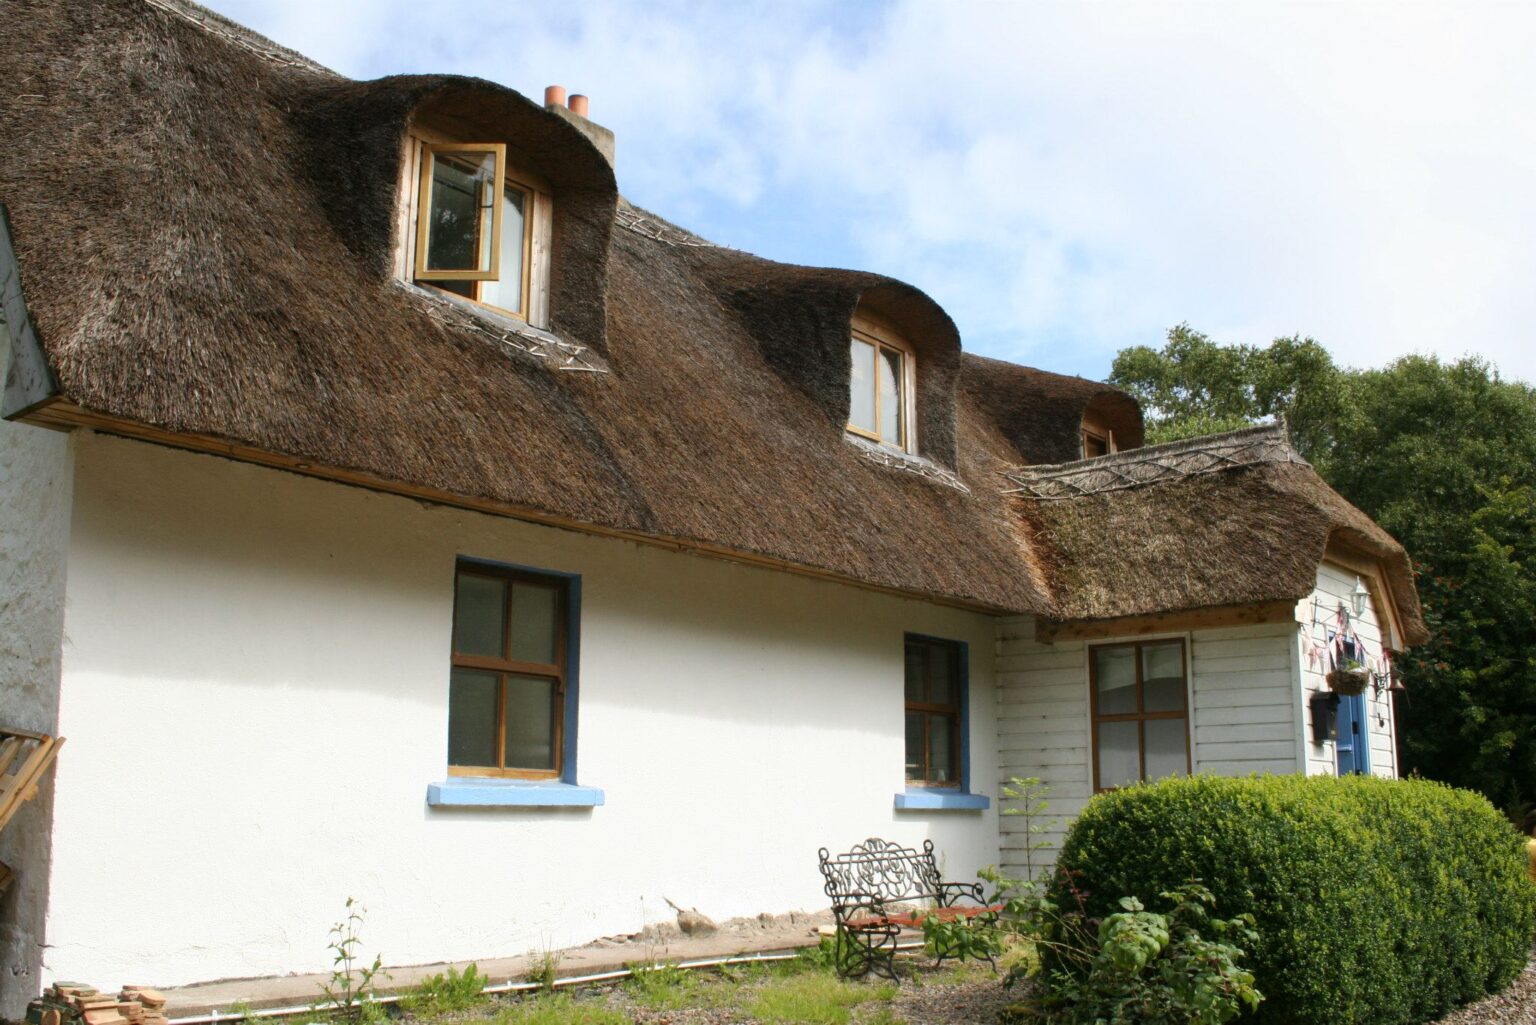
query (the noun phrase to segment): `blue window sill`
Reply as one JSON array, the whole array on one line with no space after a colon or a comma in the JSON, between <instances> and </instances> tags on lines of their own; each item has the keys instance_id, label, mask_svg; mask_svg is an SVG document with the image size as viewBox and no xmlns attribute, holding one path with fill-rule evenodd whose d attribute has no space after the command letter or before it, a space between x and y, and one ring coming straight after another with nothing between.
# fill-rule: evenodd
<instances>
[{"instance_id":1,"label":"blue window sill","mask_svg":"<svg viewBox=\"0 0 1536 1025\"><path fill-rule=\"evenodd\" d=\"M603 789L555 781L531 781L473 778L462 778L428 784L427 803L435 807L596 807L606 803Z\"/></svg>"},{"instance_id":2,"label":"blue window sill","mask_svg":"<svg viewBox=\"0 0 1536 1025\"><path fill-rule=\"evenodd\" d=\"M895 810L965 811L980 811L990 808L990 799L987 795L967 793L955 790L920 788L912 788L895 795Z\"/></svg>"}]
</instances>

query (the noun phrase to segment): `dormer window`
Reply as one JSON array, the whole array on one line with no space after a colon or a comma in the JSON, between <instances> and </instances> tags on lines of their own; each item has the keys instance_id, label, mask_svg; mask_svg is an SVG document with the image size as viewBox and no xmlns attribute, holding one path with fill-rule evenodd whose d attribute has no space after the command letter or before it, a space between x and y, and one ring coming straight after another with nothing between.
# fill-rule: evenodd
<instances>
[{"instance_id":1,"label":"dormer window","mask_svg":"<svg viewBox=\"0 0 1536 1025\"><path fill-rule=\"evenodd\" d=\"M547 323L552 203L548 186L509 157L506 143L453 142L412 133L411 205L407 212L413 226L408 239L403 269L414 282L453 293L543 328Z\"/></svg>"},{"instance_id":2,"label":"dormer window","mask_svg":"<svg viewBox=\"0 0 1536 1025\"><path fill-rule=\"evenodd\" d=\"M847 431L890 447L909 452L915 450L914 405L915 357L910 347L886 323L858 314L853 320L851 338L850 410Z\"/></svg>"}]
</instances>

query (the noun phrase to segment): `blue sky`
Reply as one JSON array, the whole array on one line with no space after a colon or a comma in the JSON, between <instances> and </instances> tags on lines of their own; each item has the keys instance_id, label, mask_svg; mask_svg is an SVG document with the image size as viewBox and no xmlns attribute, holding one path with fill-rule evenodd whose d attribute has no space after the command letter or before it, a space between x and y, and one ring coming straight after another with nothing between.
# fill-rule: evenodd
<instances>
[{"instance_id":1,"label":"blue sky","mask_svg":"<svg viewBox=\"0 0 1536 1025\"><path fill-rule=\"evenodd\" d=\"M1486 356L1509 377L1536 379L1536 4L1037 2L702 2L330 0L210 0L213 8L353 78L419 71L478 74L537 98L551 82L591 96L591 116L617 133L619 186L629 199L718 242L786 261L878 270L926 289L955 318L967 350L1059 371L1103 378L1119 347L1159 343L1168 327L1184 321L1222 341L1262 342L1291 333L1317 337L1344 365L1377 366L1408 352Z\"/></svg>"}]
</instances>

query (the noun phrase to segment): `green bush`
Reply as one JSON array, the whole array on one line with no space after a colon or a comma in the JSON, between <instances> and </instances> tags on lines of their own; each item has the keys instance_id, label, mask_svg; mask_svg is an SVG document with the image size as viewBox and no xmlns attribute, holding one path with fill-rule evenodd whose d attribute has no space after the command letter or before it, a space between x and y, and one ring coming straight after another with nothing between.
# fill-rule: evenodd
<instances>
[{"instance_id":1,"label":"green bush","mask_svg":"<svg viewBox=\"0 0 1536 1025\"><path fill-rule=\"evenodd\" d=\"M1252 912L1260 938L1246 960L1266 998L1253 1020L1276 1025L1410 1025L1435 1019L1453 1007L1503 988L1523 969L1536 936L1536 891L1526 874L1521 839L1480 795L1421 780L1390 781L1366 777L1269 777L1242 779L1198 777L1134 786L1100 795L1089 802L1065 839L1051 896L1060 906L1074 905L1081 895L1091 916L1113 915L1122 894L1158 894L1198 878L1216 895L1218 913Z\"/></svg>"}]
</instances>

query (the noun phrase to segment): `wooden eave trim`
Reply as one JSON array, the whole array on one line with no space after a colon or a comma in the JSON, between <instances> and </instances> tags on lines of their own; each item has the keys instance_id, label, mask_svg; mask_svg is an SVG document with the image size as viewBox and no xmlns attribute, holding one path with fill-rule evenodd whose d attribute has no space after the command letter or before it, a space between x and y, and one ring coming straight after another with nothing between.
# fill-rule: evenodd
<instances>
[{"instance_id":1,"label":"wooden eave trim","mask_svg":"<svg viewBox=\"0 0 1536 1025\"><path fill-rule=\"evenodd\" d=\"M1053 643L1058 641L1134 637L1147 634L1272 623L1295 622L1296 599L1274 601L1103 619L1058 622L1037 618L1035 622L1035 639L1041 643Z\"/></svg>"},{"instance_id":2,"label":"wooden eave trim","mask_svg":"<svg viewBox=\"0 0 1536 1025\"><path fill-rule=\"evenodd\" d=\"M1365 584L1373 604L1386 629L1387 636L1384 641L1389 649L1402 652L1406 647L1405 635L1402 628L1403 619L1392 588L1388 585L1385 570L1381 560L1344 544L1331 539L1326 546L1321 562L1334 564L1359 576Z\"/></svg>"},{"instance_id":3,"label":"wooden eave trim","mask_svg":"<svg viewBox=\"0 0 1536 1025\"><path fill-rule=\"evenodd\" d=\"M385 478L366 472L332 467L205 434L173 432L112 415L90 411L60 398L41 404L17 419L33 425L61 430L86 428L107 434L283 470L318 479L594 536L623 540L665 550L683 552L850 586L866 591L908 599L918 599L946 607L996 616L1026 615L1028 611L963 598L872 583L837 572L705 542L601 526L523 506L493 500L457 495L438 489Z\"/></svg>"}]
</instances>

